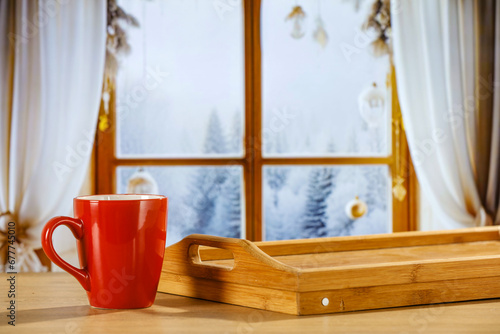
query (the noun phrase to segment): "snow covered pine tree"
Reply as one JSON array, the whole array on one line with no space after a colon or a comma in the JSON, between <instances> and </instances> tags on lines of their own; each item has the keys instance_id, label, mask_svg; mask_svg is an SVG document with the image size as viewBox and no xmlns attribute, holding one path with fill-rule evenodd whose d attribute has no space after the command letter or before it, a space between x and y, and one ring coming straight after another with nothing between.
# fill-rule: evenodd
<instances>
[{"instance_id":1,"label":"snow covered pine tree","mask_svg":"<svg viewBox=\"0 0 500 334\"><path fill-rule=\"evenodd\" d=\"M326 212L327 206L327 200L333 189L333 182L334 176L331 168L322 167L318 168L313 168L310 173L305 212L302 218L302 237L307 238L323 237L327 236L327 225L328 217Z\"/></svg>"},{"instance_id":2,"label":"snow covered pine tree","mask_svg":"<svg viewBox=\"0 0 500 334\"><path fill-rule=\"evenodd\" d=\"M216 202L221 192L222 186L227 178L227 171L221 168L209 167L200 167L197 171L191 189L191 193L188 199L196 214L196 221L187 233L210 233L210 226L215 215L216 207ZM226 142L223 133L220 120L216 110L213 110L210 116L204 146L204 153L209 154L217 154L226 153Z\"/></svg>"},{"instance_id":3,"label":"snow covered pine tree","mask_svg":"<svg viewBox=\"0 0 500 334\"><path fill-rule=\"evenodd\" d=\"M241 174L240 169L229 167L227 172L228 176L222 188L221 204L222 214L216 230L219 236L228 237L239 238L241 234ZM233 119L233 123L228 143L228 153L237 153L241 151L243 139L241 125L241 113L235 112Z\"/></svg>"},{"instance_id":4,"label":"snow covered pine tree","mask_svg":"<svg viewBox=\"0 0 500 334\"><path fill-rule=\"evenodd\" d=\"M222 218L218 225L220 225L218 229L218 235L225 237L240 238L241 214L241 179L239 170L235 169L230 169L228 172L228 177L223 186L222 209Z\"/></svg>"}]
</instances>

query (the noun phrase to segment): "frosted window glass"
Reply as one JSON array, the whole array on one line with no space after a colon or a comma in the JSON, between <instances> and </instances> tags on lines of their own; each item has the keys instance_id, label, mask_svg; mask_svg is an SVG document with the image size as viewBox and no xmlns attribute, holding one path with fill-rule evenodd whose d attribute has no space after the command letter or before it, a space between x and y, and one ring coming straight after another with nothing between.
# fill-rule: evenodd
<instances>
[{"instance_id":1,"label":"frosted window glass","mask_svg":"<svg viewBox=\"0 0 500 334\"><path fill-rule=\"evenodd\" d=\"M261 30L262 56L262 96L264 156L390 156L390 102L386 83L389 66L388 56L375 59L368 44L371 39L360 29L373 1L361 1L359 11L354 8L355 1L336 1L304 0L297 3L286 0L263 0L262 5ZM368 123L359 111L358 101L361 94L372 87L375 82L386 102L376 121ZM306 15L301 24L301 38L291 37L295 22L284 19L297 4L301 6ZM329 39L324 47L314 37L320 21Z\"/></svg>"},{"instance_id":2,"label":"frosted window glass","mask_svg":"<svg viewBox=\"0 0 500 334\"><path fill-rule=\"evenodd\" d=\"M243 145L244 79L243 14L241 1L231 1L230 9L221 13L212 1L184 0L141 1L133 0L120 0L119 4L140 21L141 28L127 28L132 52L124 58L119 70L117 81L117 156L122 157L172 157L243 156Z\"/></svg>"},{"instance_id":3,"label":"frosted window glass","mask_svg":"<svg viewBox=\"0 0 500 334\"><path fill-rule=\"evenodd\" d=\"M189 234L198 233L238 238L243 237L242 233L244 221L244 197L242 193L242 170L241 166L221 167L148 167L143 170L149 173L158 185L159 193L168 197L168 212L167 245L173 244ZM117 167L117 193L126 193L129 179L138 169L134 167Z\"/></svg>"},{"instance_id":4,"label":"frosted window glass","mask_svg":"<svg viewBox=\"0 0 500 334\"><path fill-rule=\"evenodd\" d=\"M269 166L263 168L263 196L265 240L276 240L384 233L392 232L391 215L391 198L388 187L390 183L388 167L376 165L364 166ZM355 220L349 218L345 211L345 206L357 196L367 204L368 210L364 216Z\"/></svg>"}]
</instances>

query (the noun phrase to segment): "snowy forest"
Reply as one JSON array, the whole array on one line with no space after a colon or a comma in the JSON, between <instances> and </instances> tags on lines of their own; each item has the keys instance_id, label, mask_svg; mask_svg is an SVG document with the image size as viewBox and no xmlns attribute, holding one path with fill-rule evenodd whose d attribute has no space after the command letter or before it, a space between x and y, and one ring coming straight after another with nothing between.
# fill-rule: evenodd
<instances>
[{"instance_id":1,"label":"snowy forest","mask_svg":"<svg viewBox=\"0 0 500 334\"><path fill-rule=\"evenodd\" d=\"M390 210L388 182L388 170L386 166L365 166L265 166L263 173L264 236L266 240L274 240L364 234L390 232ZM191 233L202 233L230 237L243 237L242 233L244 224L244 204L242 168L238 166L217 167L152 167L144 169L150 173L159 185L159 192L169 197L169 219L167 241L170 244ZM203 151L207 153L224 153L239 145L242 139L241 122L237 112L229 131L223 128L218 113L214 110L210 115L206 130ZM365 216L356 220L350 219L345 212L345 205L357 196L368 204L368 211ZM128 179L137 169L129 167L118 167L119 192L125 192ZM358 146L354 136L350 140L350 148L355 152ZM335 152L335 145L330 141L328 150ZM273 141L284 143L277 135Z\"/></svg>"},{"instance_id":2,"label":"snowy forest","mask_svg":"<svg viewBox=\"0 0 500 334\"><path fill-rule=\"evenodd\" d=\"M222 17L214 8L213 1L185 0L140 1L119 0L121 5L140 19L141 27L127 30L132 51L123 59L117 80L117 158L199 158L216 157L237 158L243 156L243 137L245 105L245 70L243 6L241 1L230 1L235 10L225 11ZM369 126L359 111L359 96L374 83L388 96L386 85L389 62L387 57L373 58L361 27L370 9L370 2L339 1L302 0L300 4L307 15L301 25L302 38L292 38L293 22L284 20L294 5L288 0L262 1L261 25L262 67L262 140L264 157L390 156L390 108L381 111L377 126ZM386 165L340 166L280 166L264 165L263 170L262 198L263 214L263 237L268 240L391 232L391 216L390 171ZM244 238L245 201L243 189L243 171L241 166L163 166L143 168L156 180L160 193L169 197L169 220L167 240L170 244L193 232ZM345 206L357 196L368 205L367 214L356 220L350 219L345 212ZM117 170L117 192L126 192L128 179L137 171L136 167L119 166ZM328 37L322 46L313 35L321 25ZM347 56L345 48L356 51Z\"/></svg>"}]
</instances>

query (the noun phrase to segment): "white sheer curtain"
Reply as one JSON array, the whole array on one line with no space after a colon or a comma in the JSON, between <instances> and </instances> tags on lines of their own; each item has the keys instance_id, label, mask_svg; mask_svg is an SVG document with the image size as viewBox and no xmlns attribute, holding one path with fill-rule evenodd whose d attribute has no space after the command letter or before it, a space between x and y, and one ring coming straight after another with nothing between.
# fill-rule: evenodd
<instances>
[{"instance_id":1,"label":"white sheer curtain","mask_svg":"<svg viewBox=\"0 0 500 334\"><path fill-rule=\"evenodd\" d=\"M499 197L500 85L493 86L493 82L500 82L498 61L492 65L495 59L499 60L500 34L500 4L487 0L480 2L457 0L437 1L433 0L391 1L394 51L394 58L400 102L411 154L423 194L431 205L438 222L432 229L469 227L500 223ZM497 35L488 41L496 28ZM497 50L491 49L494 43Z\"/></svg>"},{"instance_id":2,"label":"white sheer curtain","mask_svg":"<svg viewBox=\"0 0 500 334\"><path fill-rule=\"evenodd\" d=\"M0 228L2 238L0 243L5 244L6 225L10 221L16 222L19 243L16 248L19 271L43 270L33 250L41 247L40 240L41 229L47 220L56 215L70 215L72 211L72 198L77 195L82 185L92 149L99 106L105 56L106 24L106 0L75 1L31 0L0 0ZM63 251L76 245L74 240L55 237L56 247ZM5 257L7 247L2 247L0 256Z\"/></svg>"}]
</instances>

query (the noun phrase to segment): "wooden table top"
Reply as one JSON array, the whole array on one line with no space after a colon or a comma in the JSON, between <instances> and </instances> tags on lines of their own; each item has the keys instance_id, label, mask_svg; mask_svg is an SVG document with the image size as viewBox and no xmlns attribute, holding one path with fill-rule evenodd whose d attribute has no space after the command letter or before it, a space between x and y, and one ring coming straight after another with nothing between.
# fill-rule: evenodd
<instances>
[{"instance_id":1,"label":"wooden table top","mask_svg":"<svg viewBox=\"0 0 500 334\"><path fill-rule=\"evenodd\" d=\"M0 310L0 333L202 333L361 333L397 333L401 334L436 333L500 333L500 299L443 304L431 306L410 307L314 316L294 316L159 293L152 308L133 310L102 310L89 307L85 292L73 277L65 273L22 273L16 275L16 327L9 326L6 310L9 304L7 274L0 274Z\"/></svg>"}]
</instances>

